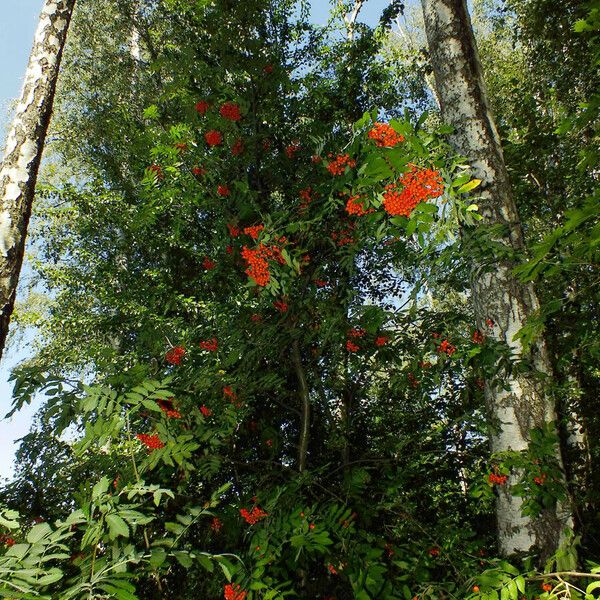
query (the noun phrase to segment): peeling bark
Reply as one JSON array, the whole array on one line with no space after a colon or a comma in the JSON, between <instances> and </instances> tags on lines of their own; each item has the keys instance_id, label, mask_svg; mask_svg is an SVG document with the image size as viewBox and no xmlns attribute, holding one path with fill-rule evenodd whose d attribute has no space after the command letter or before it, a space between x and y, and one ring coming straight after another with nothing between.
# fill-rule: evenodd
<instances>
[{"instance_id":1,"label":"peeling bark","mask_svg":"<svg viewBox=\"0 0 600 600\"><path fill-rule=\"evenodd\" d=\"M524 245L518 212L512 196L510 184L499 137L486 95L481 65L465 0L422 0L426 32L443 119L456 129L449 138L455 150L469 160L475 177L482 180L481 193L478 202L484 225L503 225L507 234L499 240L512 250L522 250ZM525 450L528 446L531 430L556 419L554 404L545 392L538 376L534 373L511 373L506 381L508 391L486 383L486 398L492 424L491 445L493 452ZM498 260L493 271L480 265L474 265L471 280L475 317L480 328L485 331L487 318L494 322L493 336L508 345L516 358L525 356L521 343L513 337L523 326L528 316L540 307L533 285L519 283L512 274L512 265L509 260ZM505 554L537 547L543 555L551 554L557 547L564 529L571 526L570 514L562 506L545 512L538 518L521 516L522 499L509 494L510 484L515 483L514 475L507 485L499 488L497 511L500 550ZM544 340L536 344L528 357L538 372L551 376L551 365Z\"/></svg>"},{"instance_id":2,"label":"peeling bark","mask_svg":"<svg viewBox=\"0 0 600 600\"><path fill-rule=\"evenodd\" d=\"M10 319L13 311L17 286L23 258L27 230L31 212L37 176L51 113L60 63L75 0L46 0L40 16L20 98L7 139L4 157L0 169L0 359L4 348Z\"/></svg>"}]
</instances>

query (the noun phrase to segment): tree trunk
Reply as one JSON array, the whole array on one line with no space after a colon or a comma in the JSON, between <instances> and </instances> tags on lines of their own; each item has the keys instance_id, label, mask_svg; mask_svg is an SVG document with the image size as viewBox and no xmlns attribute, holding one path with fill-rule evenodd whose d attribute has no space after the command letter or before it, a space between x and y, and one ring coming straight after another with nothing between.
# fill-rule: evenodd
<instances>
[{"instance_id":1,"label":"tree trunk","mask_svg":"<svg viewBox=\"0 0 600 600\"><path fill-rule=\"evenodd\" d=\"M481 193L478 202L484 225L504 225L506 234L498 240L512 250L521 251L524 245L519 216L513 198L499 137L487 99L480 61L465 0L422 0L427 38L443 119L456 130L449 138L455 150L468 159L477 178L482 180ZM540 306L533 286L521 284L513 277L511 260L496 259L493 270L475 264L472 273L472 294L477 325L509 346L515 358L523 358L524 352L521 343L513 337L524 325L528 316ZM530 439L530 430L556 420L554 405L534 372L510 373L505 380L508 390L486 383L486 398L492 426L491 445L493 452L526 450ZM521 516L522 499L511 495L510 488L520 474L514 473L506 486L498 486L497 514L500 550L506 555L516 551L527 551L535 545L545 557L555 550L565 528L571 525L570 515L563 506L547 510L539 517ZM551 367L544 340L535 345L528 357L539 372L550 375ZM558 447L556 459L562 463ZM485 326L491 318L493 328Z\"/></svg>"},{"instance_id":2,"label":"tree trunk","mask_svg":"<svg viewBox=\"0 0 600 600\"><path fill-rule=\"evenodd\" d=\"M28 224L30 218L37 176L51 113L60 63L75 0L46 0L40 16L20 98L7 139L4 158L0 166L0 357L4 349L10 318L13 311L17 286L23 258Z\"/></svg>"}]
</instances>

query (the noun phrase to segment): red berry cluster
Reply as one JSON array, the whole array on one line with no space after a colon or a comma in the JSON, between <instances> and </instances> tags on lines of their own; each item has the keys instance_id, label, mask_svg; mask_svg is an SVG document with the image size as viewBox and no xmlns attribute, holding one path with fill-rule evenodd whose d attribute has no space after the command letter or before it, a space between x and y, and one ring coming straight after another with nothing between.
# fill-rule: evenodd
<instances>
[{"instance_id":1,"label":"red berry cluster","mask_svg":"<svg viewBox=\"0 0 600 600\"><path fill-rule=\"evenodd\" d=\"M238 138L235 142L231 148L231 151L233 156L237 156L241 155L244 151L244 144L242 139Z\"/></svg>"},{"instance_id":2,"label":"red berry cluster","mask_svg":"<svg viewBox=\"0 0 600 600\"><path fill-rule=\"evenodd\" d=\"M209 258L210 257L205 256L202 263L203 267L207 270L211 270L215 268L216 267L216 263Z\"/></svg>"},{"instance_id":3,"label":"red berry cluster","mask_svg":"<svg viewBox=\"0 0 600 600\"><path fill-rule=\"evenodd\" d=\"M456 347L449 342L447 339L442 340L436 350L440 353L444 353L448 355L448 356L452 356L455 352L456 351Z\"/></svg>"},{"instance_id":4,"label":"red berry cluster","mask_svg":"<svg viewBox=\"0 0 600 600\"><path fill-rule=\"evenodd\" d=\"M202 101L197 102L195 106L195 110L201 115L205 115L209 108L210 108L210 104L206 101L204 100L200 100Z\"/></svg>"},{"instance_id":5,"label":"red berry cluster","mask_svg":"<svg viewBox=\"0 0 600 600\"><path fill-rule=\"evenodd\" d=\"M368 133L368 138L375 141L376 146L381 147L393 147L404 141L404 137L396 132L391 126L385 123L376 122L374 126Z\"/></svg>"},{"instance_id":6,"label":"red berry cluster","mask_svg":"<svg viewBox=\"0 0 600 600\"><path fill-rule=\"evenodd\" d=\"M0 544L4 545L8 547L15 545L15 541L12 537L2 534L4 535L0 535Z\"/></svg>"},{"instance_id":7,"label":"red berry cluster","mask_svg":"<svg viewBox=\"0 0 600 600\"><path fill-rule=\"evenodd\" d=\"M170 364L175 365L179 365L186 353L186 349L181 346L176 346L168 351L165 355L165 360Z\"/></svg>"},{"instance_id":8,"label":"red berry cluster","mask_svg":"<svg viewBox=\"0 0 600 600\"><path fill-rule=\"evenodd\" d=\"M500 486L504 485L507 481L509 476L505 475L501 475L496 473L490 473L488 477L488 482L493 485L495 484Z\"/></svg>"},{"instance_id":9,"label":"red berry cluster","mask_svg":"<svg viewBox=\"0 0 600 600\"><path fill-rule=\"evenodd\" d=\"M255 505L250 512L246 508L240 509L240 514L245 520L248 524L253 525L262 519L269 515L259 507Z\"/></svg>"},{"instance_id":10,"label":"red berry cluster","mask_svg":"<svg viewBox=\"0 0 600 600\"><path fill-rule=\"evenodd\" d=\"M239 105L233 102L225 102L220 108L219 112L222 117L228 120L235 122L240 121L242 117L240 111Z\"/></svg>"},{"instance_id":11,"label":"red berry cluster","mask_svg":"<svg viewBox=\"0 0 600 600\"><path fill-rule=\"evenodd\" d=\"M356 241L353 234L354 232L354 225L349 222L348 226L340 229L331 233L331 238L336 244L339 247L346 245L352 244Z\"/></svg>"},{"instance_id":12,"label":"red berry cluster","mask_svg":"<svg viewBox=\"0 0 600 600\"><path fill-rule=\"evenodd\" d=\"M164 179L164 174L161 166L156 164L152 164L147 168L148 172L155 176L156 176L157 179Z\"/></svg>"},{"instance_id":13,"label":"red berry cluster","mask_svg":"<svg viewBox=\"0 0 600 600\"><path fill-rule=\"evenodd\" d=\"M217 339L213 337L213 338L209 340L201 341L199 345L204 350L208 351L213 352L217 351L218 347L218 343Z\"/></svg>"},{"instance_id":14,"label":"red berry cluster","mask_svg":"<svg viewBox=\"0 0 600 600\"><path fill-rule=\"evenodd\" d=\"M286 155L289 159L293 159L294 158L296 153L301 149L300 143L297 141L295 141L286 147L285 151Z\"/></svg>"},{"instance_id":15,"label":"red berry cluster","mask_svg":"<svg viewBox=\"0 0 600 600\"><path fill-rule=\"evenodd\" d=\"M224 395L230 398L232 402L236 400L237 400L237 395L235 391L233 390L231 386L224 386L223 391Z\"/></svg>"},{"instance_id":16,"label":"red berry cluster","mask_svg":"<svg viewBox=\"0 0 600 600\"><path fill-rule=\"evenodd\" d=\"M222 144L223 140L223 135L219 131L215 130L209 130L204 136L206 143L210 146L217 146Z\"/></svg>"},{"instance_id":17,"label":"red berry cluster","mask_svg":"<svg viewBox=\"0 0 600 600\"><path fill-rule=\"evenodd\" d=\"M276 300L278 301L273 302L273 306L280 312L283 313L287 312L289 306L285 301L281 300Z\"/></svg>"},{"instance_id":18,"label":"red berry cluster","mask_svg":"<svg viewBox=\"0 0 600 600\"><path fill-rule=\"evenodd\" d=\"M306 188L299 191L299 195L301 200L299 207L300 211L304 211L307 210L312 201L312 190L311 186Z\"/></svg>"},{"instance_id":19,"label":"red berry cluster","mask_svg":"<svg viewBox=\"0 0 600 600\"><path fill-rule=\"evenodd\" d=\"M357 352L360 348L360 346L352 341L353 340L348 339L346 343L346 349L351 352Z\"/></svg>"},{"instance_id":20,"label":"red berry cluster","mask_svg":"<svg viewBox=\"0 0 600 600\"><path fill-rule=\"evenodd\" d=\"M473 333L472 337L472 341L476 344L483 344L485 338L483 334L480 330L476 329Z\"/></svg>"},{"instance_id":21,"label":"red berry cluster","mask_svg":"<svg viewBox=\"0 0 600 600\"><path fill-rule=\"evenodd\" d=\"M237 226L233 224L227 223L227 226L230 236L234 238L238 237L241 233L241 229L237 227Z\"/></svg>"},{"instance_id":22,"label":"red berry cluster","mask_svg":"<svg viewBox=\"0 0 600 600\"><path fill-rule=\"evenodd\" d=\"M235 584L226 584L224 588L224 596L225 600L245 600L246 596L247 596L247 592L241 589L239 585Z\"/></svg>"},{"instance_id":23,"label":"red berry cluster","mask_svg":"<svg viewBox=\"0 0 600 600\"><path fill-rule=\"evenodd\" d=\"M140 441L143 445L144 444L148 449L153 450L162 448L166 445L159 439L158 435L140 434L135 435Z\"/></svg>"}]
</instances>

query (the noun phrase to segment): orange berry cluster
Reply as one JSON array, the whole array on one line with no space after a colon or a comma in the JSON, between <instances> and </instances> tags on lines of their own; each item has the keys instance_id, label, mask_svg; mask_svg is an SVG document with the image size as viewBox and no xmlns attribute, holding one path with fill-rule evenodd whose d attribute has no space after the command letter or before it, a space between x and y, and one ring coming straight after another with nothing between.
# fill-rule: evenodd
<instances>
[{"instance_id":1,"label":"orange berry cluster","mask_svg":"<svg viewBox=\"0 0 600 600\"><path fill-rule=\"evenodd\" d=\"M263 244L259 244L258 248L254 249L243 246L241 252L242 258L246 261L247 265L246 274L255 281L256 284L263 287L267 285L270 281L269 260L275 260L281 264L285 263L280 248L274 245L270 246Z\"/></svg>"},{"instance_id":2,"label":"orange berry cluster","mask_svg":"<svg viewBox=\"0 0 600 600\"><path fill-rule=\"evenodd\" d=\"M356 166L356 161L350 158L349 154L342 154L344 155L339 155L334 159L329 162L326 168L332 175L337 176L342 175L345 171L346 167L352 168Z\"/></svg>"},{"instance_id":3,"label":"orange berry cluster","mask_svg":"<svg viewBox=\"0 0 600 600\"><path fill-rule=\"evenodd\" d=\"M374 140L376 145L379 147L393 147L404 141L404 137L396 132L391 126L385 123L376 122L371 130L367 134L370 139Z\"/></svg>"},{"instance_id":4,"label":"orange berry cluster","mask_svg":"<svg viewBox=\"0 0 600 600\"><path fill-rule=\"evenodd\" d=\"M260 232L264 230L264 225L256 225L258 226L253 226L244 228L244 233L252 238L252 239L257 240L259 236Z\"/></svg>"},{"instance_id":5,"label":"orange berry cluster","mask_svg":"<svg viewBox=\"0 0 600 600\"><path fill-rule=\"evenodd\" d=\"M180 419L182 415L175 407L173 400L172 398L166 400L164 399L158 399L157 403L161 409L165 413L168 418Z\"/></svg>"},{"instance_id":6,"label":"orange berry cluster","mask_svg":"<svg viewBox=\"0 0 600 600\"><path fill-rule=\"evenodd\" d=\"M410 171L403 175L397 183L386 186L386 191L383 195L384 199L383 204L385 210L392 215L402 215L408 217L417 205L422 202L438 197L443 194L443 185L440 173L438 171L426 168L421 169L413 165Z\"/></svg>"},{"instance_id":7,"label":"orange berry cluster","mask_svg":"<svg viewBox=\"0 0 600 600\"><path fill-rule=\"evenodd\" d=\"M350 215L363 216L372 212L373 212L373 209L365 210L363 202L365 200L361 201L361 196L355 195L357 196L352 196L348 199L345 210Z\"/></svg>"}]
</instances>

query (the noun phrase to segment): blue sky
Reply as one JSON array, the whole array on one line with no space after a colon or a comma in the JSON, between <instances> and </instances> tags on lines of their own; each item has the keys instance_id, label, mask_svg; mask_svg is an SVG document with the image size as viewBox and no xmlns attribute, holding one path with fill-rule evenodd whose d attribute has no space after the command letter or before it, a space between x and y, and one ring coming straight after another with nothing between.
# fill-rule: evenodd
<instances>
[{"instance_id":1,"label":"blue sky","mask_svg":"<svg viewBox=\"0 0 600 600\"><path fill-rule=\"evenodd\" d=\"M0 20L0 147L3 147L11 102L19 95L39 14L44 0L4 0ZM35 405L23 410L9 421L0 420L0 479L11 475L16 446L14 442L28 432L35 412ZM12 387L8 382L10 370L28 355L26 339L21 341L20 347L10 346L5 352L0 367L0 418L7 413L11 405L11 395ZM370 25L376 25L382 11L388 4L390 0L367 0L361 12L359 20ZM330 4L327 0L312 0L312 15L315 22L323 23L327 20Z\"/></svg>"},{"instance_id":2,"label":"blue sky","mask_svg":"<svg viewBox=\"0 0 600 600\"><path fill-rule=\"evenodd\" d=\"M19 96L39 13L43 4L42 0L5 0L0 17L0 147L4 145L5 131L11 102ZM31 407L24 410L9 421L0 421L0 479L11 473L15 446L13 441L28 433L34 411ZM10 346L6 351L0 365L0 417L7 413L11 405L11 395L12 387L8 382L9 370L27 355L27 348Z\"/></svg>"}]
</instances>

